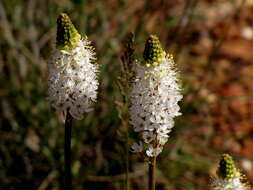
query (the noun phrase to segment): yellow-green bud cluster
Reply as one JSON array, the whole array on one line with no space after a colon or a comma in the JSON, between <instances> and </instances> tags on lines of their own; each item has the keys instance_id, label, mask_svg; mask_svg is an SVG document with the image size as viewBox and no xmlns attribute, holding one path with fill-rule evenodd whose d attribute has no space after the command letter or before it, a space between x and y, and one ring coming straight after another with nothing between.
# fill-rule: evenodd
<instances>
[{"instance_id":1,"label":"yellow-green bud cluster","mask_svg":"<svg viewBox=\"0 0 253 190\"><path fill-rule=\"evenodd\" d=\"M233 159L230 155L226 154L223 154L220 161L218 170L217 171L217 175L222 178L228 180L232 179L234 177L238 174L238 172L235 166Z\"/></svg>"},{"instance_id":2,"label":"yellow-green bud cluster","mask_svg":"<svg viewBox=\"0 0 253 190\"><path fill-rule=\"evenodd\" d=\"M159 40L157 36L153 35L150 35L146 42L144 51L143 56L144 59L146 64L150 64L152 65L154 63L159 63L165 55L166 54L161 45Z\"/></svg>"},{"instance_id":3,"label":"yellow-green bud cluster","mask_svg":"<svg viewBox=\"0 0 253 190\"><path fill-rule=\"evenodd\" d=\"M81 39L81 35L80 35L71 21L68 15L64 13L62 13L58 16L57 23L57 32L56 43L57 47L69 47L79 40Z\"/></svg>"}]
</instances>

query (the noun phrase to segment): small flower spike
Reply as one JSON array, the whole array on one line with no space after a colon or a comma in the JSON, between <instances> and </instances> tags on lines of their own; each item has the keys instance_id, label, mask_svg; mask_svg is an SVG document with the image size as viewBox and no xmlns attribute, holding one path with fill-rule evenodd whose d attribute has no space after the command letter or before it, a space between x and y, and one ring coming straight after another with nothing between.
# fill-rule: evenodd
<instances>
[{"instance_id":1,"label":"small flower spike","mask_svg":"<svg viewBox=\"0 0 253 190\"><path fill-rule=\"evenodd\" d=\"M218 178L213 181L211 185L212 189L213 190L249 190L249 187L247 182L244 181L246 181L245 178L235 166L234 162L231 156L227 154L223 154L220 161L219 166L217 170L217 174Z\"/></svg>"},{"instance_id":2,"label":"small flower spike","mask_svg":"<svg viewBox=\"0 0 253 190\"><path fill-rule=\"evenodd\" d=\"M175 64L171 55L167 54L166 53L161 46L159 39L156 36L152 35L146 41L145 49L143 55L144 60L140 62L138 60L135 65L135 77L133 81L131 93L130 122L133 126L135 131L139 133L144 143L143 149L148 157L156 157L161 153L164 145L167 141L169 137L169 134L174 125L173 118L180 115L178 103L182 98L181 91L178 82L178 73L175 68Z\"/></svg>"},{"instance_id":3,"label":"small flower spike","mask_svg":"<svg viewBox=\"0 0 253 190\"><path fill-rule=\"evenodd\" d=\"M90 42L86 36L82 37L75 28L67 14L61 13L57 20L56 51L49 66L49 74L48 81L49 89L48 94L48 99L56 110L58 112L66 114L68 110L74 119L82 119L84 112L88 112L91 111L91 103L96 101L98 85L97 77L98 69L94 49L90 44Z\"/></svg>"}]
</instances>

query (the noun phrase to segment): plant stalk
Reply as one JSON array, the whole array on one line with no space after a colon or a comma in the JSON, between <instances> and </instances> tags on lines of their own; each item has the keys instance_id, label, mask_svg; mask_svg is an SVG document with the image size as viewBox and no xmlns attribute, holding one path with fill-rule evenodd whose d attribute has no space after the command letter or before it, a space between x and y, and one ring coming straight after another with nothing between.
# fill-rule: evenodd
<instances>
[{"instance_id":1,"label":"plant stalk","mask_svg":"<svg viewBox=\"0 0 253 190\"><path fill-rule=\"evenodd\" d=\"M126 181L125 179L126 183L126 190L129 190L129 135L128 126L126 123L126 133L127 137L126 142L127 140L126 145Z\"/></svg>"},{"instance_id":2,"label":"plant stalk","mask_svg":"<svg viewBox=\"0 0 253 190\"><path fill-rule=\"evenodd\" d=\"M65 123L65 137L64 152L65 170L65 190L72 190L72 183L71 166L71 137L72 121L73 119L68 110L67 113Z\"/></svg>"},{"instance_id":3,"label":"plant stalk","mask_svg":"<svg viewBox=\"0 0 253 190\"><path fill-rule=\"evenodd\" d=\"M149 165L149 190L155 190L156 179L155 178L156 161L156 157L151 157Z\"/></svg>"}]
</instances>

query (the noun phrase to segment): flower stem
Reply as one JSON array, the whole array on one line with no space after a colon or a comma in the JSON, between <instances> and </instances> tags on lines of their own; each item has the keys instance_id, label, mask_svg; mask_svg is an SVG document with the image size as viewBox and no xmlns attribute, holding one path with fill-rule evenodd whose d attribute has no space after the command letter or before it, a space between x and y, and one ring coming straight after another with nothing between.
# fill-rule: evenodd
<instances>
[{"instance_id":1,"label":"flower stem","mask_svg":"<svg viewBox=\"0 0 253 190\"><path fill-rule=\"evenodd\" d=\"M155 175L156 161L156 157L152 157L150 158L149 169L149 190L155 190L155 182L156 184Z\"/></svg>"},{"instance_id":2,"label":"flower stem","mask_svg":"<svg viewBox=\"0 0 253 190\"><path fill-rule=\"evenodd\" d=\"M68 110L65 122L65 139L64 150L65 168L65 190L72 190L72 184L71 167L71 135L72 121L73 119L69 112Z\"/></svg>"},{"instance_id":3,"label":"flower stem","mask_svg":"<svg viewBox=\"0 0 253 190\"><path fill-rule=\"evenodd\" d=\"M125 186L125 189L128 190L129 190L129 135L128 126L126 123L126 137L127 135L126 139L127 137L126 142L126 175L125 184L126 182Z\"/></svg>"}]
</instances>

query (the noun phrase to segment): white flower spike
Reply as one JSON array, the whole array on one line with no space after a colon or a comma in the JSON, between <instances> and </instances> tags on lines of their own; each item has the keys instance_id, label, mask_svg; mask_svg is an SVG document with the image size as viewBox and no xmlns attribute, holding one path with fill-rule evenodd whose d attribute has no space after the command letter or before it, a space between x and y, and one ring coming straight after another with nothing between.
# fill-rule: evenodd
<instances>
[{"instance_id":1,"label":"white flower spike","mask_svg":"<svg viewBox=\"0 0 253 190\"><path fill-rule=\"evenodd\" d=\"M48 99L56 110L58 112L66 114L67 110L74 119L82 119L84 112L88 112L91 111L91 103L96 101L98 85L97 77L98 69L94 49L91 45L86 36L82 37L75 28L67 14L61 13L57 20L57 35L56 42L57 48L49 68L49 74L48 81L49 89L48 94Z\"/></svg>"},{"instance_id":2,"label":"white flower spike","mask_svg":"<svg viewBox=\"0 0 253 190\"><path fill-rule=\"evenodd\" d=\"M223 154L219 164L219 167L217 171L218 178L212 181L211 188L213 190L249 190L249 186L246 181L245 183L245 178L236 167L235 168L234 162L231 156L227 154Z\"/></svg>"},{"instance_id":3,"label":"white flower spike","mask_svg":"<svg viewBox=\"0 0 253 190\"><path fill-rule=\"evenodd\" d=\"M134 131L139 133L144 143L146 143L146 148L145 150L148 157L155 157L162 152L163 147L169 138L168 134L169 134L174 125L173 118L180 115L178 103L182 98L181 91L178 82L178 73L175 68L175 64L171 55L166 55L166 52L162 48L157 36L151 35L148 39L145 46L144 54L143 55L144 59L143 63L137 62L135 66L135 77L133 81L132 89L131 93L130 122L134 127Z\"/></svg>"}]
</instances>

